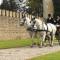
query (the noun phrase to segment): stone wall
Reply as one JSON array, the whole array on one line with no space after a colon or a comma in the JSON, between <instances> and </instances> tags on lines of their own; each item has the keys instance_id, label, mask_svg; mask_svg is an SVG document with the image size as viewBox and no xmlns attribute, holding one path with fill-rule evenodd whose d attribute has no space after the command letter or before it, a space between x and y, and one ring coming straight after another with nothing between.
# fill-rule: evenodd
<instances>
[{"instance_id":1,"label":"stone wall","mask_svg":"<svg viewBox=\"0 0 60 60\"><path fill-rule=\"evenodd\" d=\"M20 19L22 18L22 14L24 13L19 12L21 13L17 12L5 10L1 10L0 8L0 41L1 39L4 40L8 39L6 40L11 39L21 39L30 38L29 32L27 31L25 26L20 26ZM26 14L26 16L28 16L31 20L32 15ZM38 17L38 16L37 15L37 17ZM40 17L39 16L39 18L40 18Z\"/></svg>"},{"instance_id":2,"label":"stone wall","mask_svg":"<svg viewBox=\"0 0 60 60\"><path fill-rule=\"evenodd\" d=\"M0 41L1 39L4 40L8 39L6 40L11 39L20 39L25 38L23 39L28 38L30 37L28 32L24 26L20 26L19 22L19 18L17 16L16 18L14 17L2 16L0 16Z\"/></svg>"}]
</instances>

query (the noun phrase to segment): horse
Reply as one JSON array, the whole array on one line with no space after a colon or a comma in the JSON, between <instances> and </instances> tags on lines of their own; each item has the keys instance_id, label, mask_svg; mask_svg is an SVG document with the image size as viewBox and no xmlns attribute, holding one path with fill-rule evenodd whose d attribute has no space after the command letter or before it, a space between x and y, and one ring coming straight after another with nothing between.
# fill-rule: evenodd
<instances>
[{"instance_id":1,"label":"horse","mask_svg":"<svg viewBox=\"0 0 60 60\"><path fill-rule=\"evenodd\" d=\"M43 19L39 19L35 18L35 23L32 21L30 21L32 20L27 17L24 18L26 19L21 19L22 25L24 25L24 22L26 24L27 28L31 28L32 35L32 39L35 31L33 30L39 31L40 32L41 44L38 44L41 48L44 44L46 36L47 36L51 39L49 39L50 46L53 46L53 41L55 36L56 30L56 26L50 23L46 24L45 23L44 21L43 23ZM33 28L30 27L33 26Z\"/></svg>"},{"instance_id":2,"label":"horse","mask_svg":"<svg viewBox=\"0 0 60 60\"><path fill-rule=\"evenodd\" d=\"M41 41L41 45L44 45L45 39L47 35L50 39L49 40L50 46L53 46L53 41L55 37L56 30L57 30L55 25L51 23L47 23L47 24L42 20L44 19L35 19L36 22L35 25L37 28L37 30L42 31L41 38L42 38Z\"/></svg>"},{"instance_id":3,"label":"horse","mask_svg":"<svg viewBox=\"0 0 60 60\"><path fill-rule=\"evenodd\" d=\"M31 19L27 17L23 17L25 18L21 18L20 23L21 26L25 26L29 34L32 39L32 43L31 47L34 47L32 46L36 44L33 40L33 39L36 35L37 32L36 31L37 28L33 29L33 25L34 25L32 21L31 23Z\"/></svg>"}]
</instances>

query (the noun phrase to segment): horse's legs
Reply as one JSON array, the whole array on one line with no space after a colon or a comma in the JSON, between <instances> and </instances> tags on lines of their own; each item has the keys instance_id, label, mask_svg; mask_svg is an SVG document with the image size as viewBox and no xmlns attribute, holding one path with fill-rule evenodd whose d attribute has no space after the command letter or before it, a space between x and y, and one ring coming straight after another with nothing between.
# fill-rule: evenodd
<instances>
[{"instance_id":1,"label":"horse's legs","mask_svg":"<svg viewBox=\"0 0 60 60\"><path fill-rule=\"evenodd\" d=\"M44 46L46 34L46 31L42 31L40 35L40 38L41 42L40 40L40 45L41 47Z\"/></svg>"},{"instance_id":2,"label":"horse's legs","mask_svg":"<svg viewBox=\"0 0 60 60\"><path fill-rule=\"evenodd\" d=\"M34 38L36 33L33 31L31 33L32 42L32 46L30 47L32 47L37 44L35 43Z\"/></svg>"},{"instance_id":3,"label":"horse's legs","mask_svg":"<svg viewBox=\"0 0 60 60\"><path fill-rule=\"evenodd\" d=\"M51 45L51 37L50 32L47 32L47 34L49 45Z\"/></svg>"},{"instance_id":4,"label":"horse's legs","mask_svg":"<svg viewBox=\"0 0 60 60\"><path fill-rule=\"evenodd\" d=\"M32 31L28 31L30 36L32 40L32 44L31 46L32 48L34 44L33 37L34 39L34 35Z\"/></svg>"},{"instance_id":5,"label":"horse's legs","mask_svg":"<svg viewBox=\"0 0 60 60\"><path fill-rule=\"evenodd\" d=\"M53 46L53 41L55 37L55 34L52 33L51 36L51 46Z\"/></svg>"},{"instance_id":6,"label":"horse's legs","mask_svg":"<svg viewBox=\"0 0 60 60\"><path fill-rule=\"evenodd\" d=\"M32 38L32 31L28 31L31 38Z\"/></svg>"},{"instance_id":7,"label":"horse's legs","mask_svg":"<svg viewBox=\"0 0 60 60\"><path fill-rule=\"evenodd\" d=\"M49 42L50 47L51 46L52 40L51 39L51 35L49 34L48 38L49 36L49 41L48 39Z\"/></svg>"}]
</instances>

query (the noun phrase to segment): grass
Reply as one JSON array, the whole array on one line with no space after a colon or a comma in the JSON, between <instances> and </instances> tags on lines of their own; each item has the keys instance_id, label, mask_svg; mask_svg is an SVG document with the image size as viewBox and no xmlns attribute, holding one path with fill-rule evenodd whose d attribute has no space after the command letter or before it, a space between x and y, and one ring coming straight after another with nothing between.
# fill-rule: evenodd
<instances>
[{"instance_id":1,"label":"grass","mask_svg":"<svg viewBox=\"0 0 60 60\"><path fill-rule=\"evenodd\" d=\"M0 49L10 48L14 48L21 47L31 46L32 42L32 39L17 39L15 40L0 40ZM37 44L39 41L40 43L39 38L34 38L34 40ZM56 41L57 43L57 40L53 41L55 42Z\"/></svg>"},{"instance_id":2,"label":"grass","mask_svg":"<svg viewBox=\"0 0 60 60\"><path fill-rule=\"evenodd\" d=\"M0 49L10 48L14 48L21 47L31 46L32 42L32 39L17 39L15 40L0 40ZM36 43L37 41L37 39L33 39L35 40Z\"/></svg>"},{"instance_id":3,"label":"grass","mask_svg":"<svg viewBox=\"0 0 60 60\"><path fill-rule=\"evenodd\" d=\"M36 57L29 60L60 60L60 51L58 52L49 54L41 56Z\"/></svg>"},{"instance_id":4,"label":"grass","mask_svg":"<svg viewBox=\"0 0 60 60\"><path fill-rule=\"evenodd\" d=\"M2 40L4 41L0 40L0 49L7 48L12 48L21 47L30 46L32 42L31 41L30 39L26 39L25 41L25 39L21 40L17 39L19 40Z\"/></svg>"}]
</instances>

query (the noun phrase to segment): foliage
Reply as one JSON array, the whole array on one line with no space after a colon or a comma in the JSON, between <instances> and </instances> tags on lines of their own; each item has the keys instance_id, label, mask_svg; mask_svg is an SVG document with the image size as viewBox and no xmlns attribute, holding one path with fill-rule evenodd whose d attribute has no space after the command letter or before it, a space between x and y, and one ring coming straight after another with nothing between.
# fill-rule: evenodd
<instances>
[{"instance_id":1,"label":"foliage","mask_svg":"<svg viewBox=\"0 0 60 60\"><path fill-rule=\"evenodd\" d=\"M7 6L9 9L9 5L7 1L8 0L3 0L3 2L0 8L4 9L2 8L7 9Z\"/></svg>"},{"instance_id":2,"label":"foliage","mask_svg":"<svg viewBox=\"0 0 60 60\"><path fill-rule=\"evenodd\" d=\"M11 0L9 1L10 5L10 9L12 10L16 10L17 9L17 5L15 1L13 0Z\"/></svg>"},{"instance_id":3,"label":"foliage","mask_svg":"<svg viewBox=\"0 0 60 60\"><path fill-rule=\"evenodd\" d=\"M28 0L29 4L28 2L28 6L31 8L31 12L36 13L40 13L41 14L43 8L42 4L43 6L42 0Z\"/></svg>"},{"instance_id":4,"label":"foliage","mask_svg":"<svg viewBox=\"0 0 60 60\"><path fill-rule=\"evenodd\" d=\"M16 10L17 8L17 4L16 6L15 0L11 0L7 1L8 0L3 0L3 3L0 7L2 9L12 10Z\"/></svg>"},{"instance_id":5,"label":"foliage","mask_svg":"<svg viewBox=\"0 0 60 60\"><path fill-rule=\"evenodd\" d=\"M60 17L60 0L56 1L58 0L53 0L54 8L54 15L55 17L59 15Z\"/></svg>"}]
</instances>

